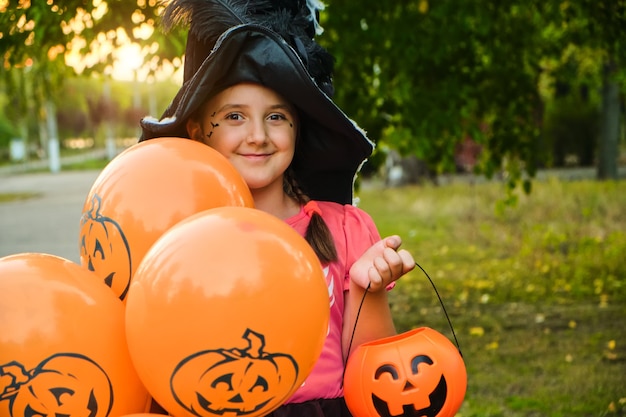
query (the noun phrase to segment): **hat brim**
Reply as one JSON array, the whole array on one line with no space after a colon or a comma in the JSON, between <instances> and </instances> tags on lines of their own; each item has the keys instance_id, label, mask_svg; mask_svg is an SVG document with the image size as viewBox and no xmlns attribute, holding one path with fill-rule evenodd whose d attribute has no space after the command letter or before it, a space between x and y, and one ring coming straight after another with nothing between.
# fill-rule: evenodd
<instances>
[{"instance_id":1,"label":"hat brim","mask_svg":"<svg viewBox=\"0 0 626 417\"><path fill-rule=\"evenodd\" d=\"M292 167L301 188L311 199L352 204L355 177L361 166L372 151L374 146L363 131L319 88L296 53L279 35L264 27L249 24L234 27L224 32L209 55L192 78L186 81L160 120L144 118L141 122L143 132L140 141L165 136L187 138L186 122L206 100L224 89L241 82L255 82L274 90L298 108L301 122L300 135Z\"/></svg>"}]
</instances>

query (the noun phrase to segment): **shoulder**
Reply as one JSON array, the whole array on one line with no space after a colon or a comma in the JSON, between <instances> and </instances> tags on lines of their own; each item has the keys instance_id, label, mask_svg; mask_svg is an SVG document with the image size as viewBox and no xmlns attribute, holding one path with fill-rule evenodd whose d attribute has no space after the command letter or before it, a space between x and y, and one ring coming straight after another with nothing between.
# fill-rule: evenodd
<instances>
[{"instance_id":1,"label":"shoulder","mask_svg":"<svg viewBox=\"0 0 626 417\"><path fill-rule=\"evenodd\" d=\"M322 216L333 236L339 254L345 265L345 270L348 271L350 267L371 245L380 240L380 235L374 222L370 215L362 209L352 205L346 205L330 202L322 202L318 201L318 206L322 212Z\"/></svg>"},{"instance_id":2,"label":"shoulder","mask_svg":"<svg viewBox=\"0 0 626 417\"><path fill-rule=\"evenodd\" d=\"M333 202L321 201L316 201L322 213L322 217L327 221L332 220L336 221L339 220L344 224L356 223L365 225L374 224L374 222L370 215L365 211L353 205L345 204L341 204Z\"/></svg>"},{"instance_id":3,"label":"shoulder","mask_svg":"<svg viewBox=\"0 0 626 417\"><path fill-rule=\"evenodd\" d=\"M379 233L372 217L365 211L353 205L344 205L332 202L317 202L322 212L322 217L335 237L341 234L349 241L360 240L369 243L380 239Z\"/></svg>"}]
</instances>

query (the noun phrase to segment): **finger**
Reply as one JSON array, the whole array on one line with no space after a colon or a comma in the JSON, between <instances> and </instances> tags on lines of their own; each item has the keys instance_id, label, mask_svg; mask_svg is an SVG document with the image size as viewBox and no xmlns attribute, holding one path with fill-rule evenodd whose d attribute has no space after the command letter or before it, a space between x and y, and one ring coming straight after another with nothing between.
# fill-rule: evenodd
<instances>
[{"instance_id":1,"label":"finger","mask_svg":"<svg viewBox=\"0 0 626 417\"><path fill-rule=\"evenodd\" d=\"M383 287L383 279L379 272L377 266L372 266L374 267L369 268L368 272L369 284L369 291L375 292L379 290Z\"/></svg>"},{"instance_id":2,"label":"finger","mask_svg":"<svg viewBox=\"0 0 626 417\"><path fill-rule=\"evenodd\" d=\"M394 250L390 248L386 248L383 253L383 257L387 264L390 272L389 278L389 282L393 281L401 276L403 272L403 260L399 253Z\"/></svg>"},{"instance_id":3,"label":"finger","mask_svg":"<svg viewBox=\"0 0 626 417\"><path fill-rule=\"evenodd\" d=\"M394 250L396 250L400 247L402 243L402 239L397 235L393 235L384 239L385 243L385 246Z\"/></svg>"},{"instance_id":4,"label":"finger","mask_svg":"<svg viewBox=\"0 0 626 417\"><path fill-rule=\"evenodd\" d=\"M402 273L405 274L409 272L415 268L416 267L416 263L412 255L408 251L404 250L401 250L397 252L397 253L401 259L402 263Z\"/></svg>"}]
</instances>

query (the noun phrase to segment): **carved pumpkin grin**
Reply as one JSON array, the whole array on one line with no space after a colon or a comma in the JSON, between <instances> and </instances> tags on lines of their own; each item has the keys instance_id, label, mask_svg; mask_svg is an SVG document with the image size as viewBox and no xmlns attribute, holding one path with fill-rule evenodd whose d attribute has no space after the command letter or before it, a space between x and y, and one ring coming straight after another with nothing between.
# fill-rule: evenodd
<instances>
[{"instance_id":1,"label":"carved pumpkin grin","mask_svg":"<svg viewBox=\"0 0 626 417\"><path fill-rule=\"evenodd\" d=\"M386 401L372 394L372 402L379 415L383 417L435 417L444 406L447 396L447 384L444 376L442 375L438 384L432 392L427 395L429 406L418 409L416 404L407 404L403 405L403 410L402 414L393 414L390 412L389 405ZM412 392L420 389L407 382L404 392Z\"/></svg>"}]
</instances>

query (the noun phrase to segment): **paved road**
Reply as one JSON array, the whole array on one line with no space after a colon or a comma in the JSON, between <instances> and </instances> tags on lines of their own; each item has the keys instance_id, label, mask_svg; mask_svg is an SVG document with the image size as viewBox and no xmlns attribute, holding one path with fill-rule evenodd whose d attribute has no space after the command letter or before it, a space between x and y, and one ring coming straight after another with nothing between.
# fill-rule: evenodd
<instances>
[{"instance_id":1,"label":"paved road","mask_svg":"<svg viewBox=\"0 0 626 417\"><path fill-rule=\"evenodd\" d=\"M84 201L100 171L64 171L57 173L34 173L0 176L0 193L37 193L37 197L19 201L0 203L0 257L19 253L32 252L53 254L79 263L78 240L80 218Z\"/></svg>"}]
</instances>

